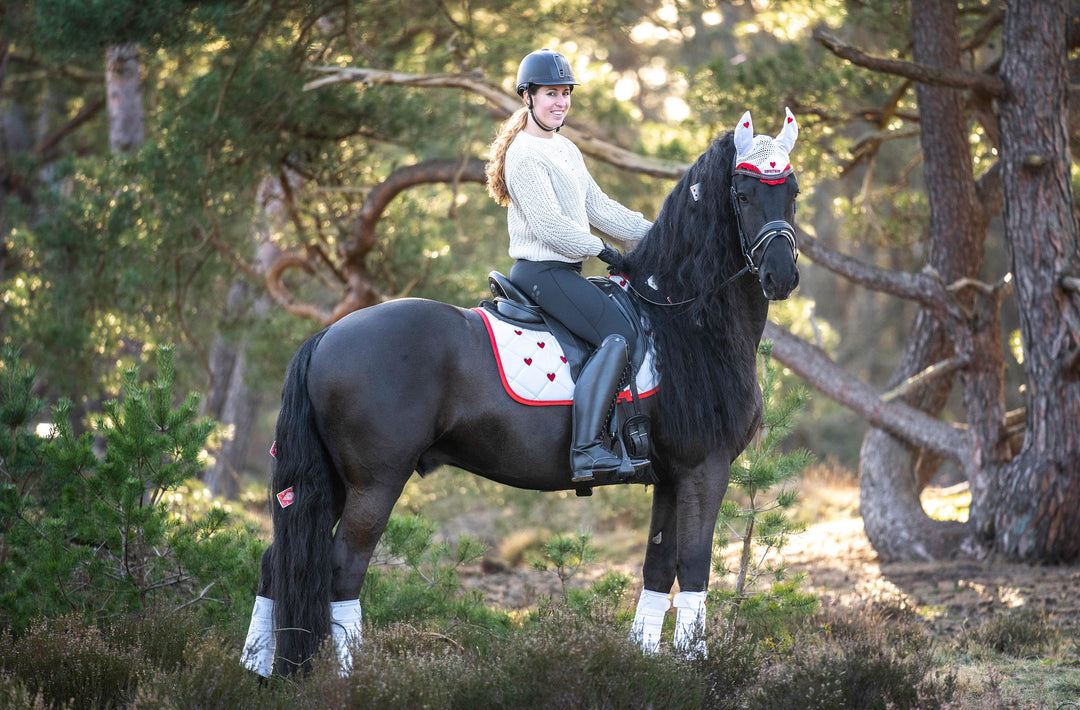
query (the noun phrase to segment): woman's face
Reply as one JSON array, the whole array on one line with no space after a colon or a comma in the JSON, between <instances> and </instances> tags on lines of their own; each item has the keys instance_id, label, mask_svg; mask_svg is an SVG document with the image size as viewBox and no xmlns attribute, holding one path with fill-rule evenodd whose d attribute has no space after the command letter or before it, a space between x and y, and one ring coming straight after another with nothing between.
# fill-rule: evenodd
<instances>
[{"instance_id":1,"label":"woman's face","mask_svg":"<svg viewBox=\"0 0 1080 710\"><path fill-rule=\"evenodd\" d=\"M533 113L536 119L549 128L558 127L562 125L570 108L572 87L568 85L559 85L555 86L543 86L537 87L536 93L532 95L533 103Z\"/></svg>"}]
</instances>

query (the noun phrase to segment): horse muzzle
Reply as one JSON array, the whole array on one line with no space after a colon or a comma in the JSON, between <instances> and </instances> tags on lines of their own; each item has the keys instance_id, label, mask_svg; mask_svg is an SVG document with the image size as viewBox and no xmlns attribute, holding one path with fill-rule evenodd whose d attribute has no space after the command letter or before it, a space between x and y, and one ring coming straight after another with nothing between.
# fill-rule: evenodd
<instances>
[{"instance_id":1,"label":"horse muzzle","mask_svg":"<svg viewBox=\"0 0 1080 710\"><path fill-rule=\"evenodd\" d=\"M759 230L753 242L746 251L747 258L758 277L764 296L770 300L782 300L788 298L799 284L799 274L797 266L798 252L794 228L784 220L775 220L767 223Z\"/></svg>"}]
</instances>

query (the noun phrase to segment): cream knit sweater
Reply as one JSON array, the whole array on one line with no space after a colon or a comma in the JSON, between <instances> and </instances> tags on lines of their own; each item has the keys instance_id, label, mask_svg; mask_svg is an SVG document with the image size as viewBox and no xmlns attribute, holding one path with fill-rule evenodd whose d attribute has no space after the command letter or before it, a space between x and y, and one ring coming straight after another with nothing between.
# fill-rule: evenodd
<instances>
[{"instance_id":1,"label":"cream knit sweater","mask_svg":"<svg viewBox=\"0 0 1080 710\"><path fill-rule=\"evenodd\" d=\"M579 149L568 138L558 135L548 138L536 137L521 131L508 147L505 159L505 178L511 201L508 211L509 254L512 258L536 261L560 261L573 263L598 254L602 249L602 240L591 233L590 226L606 236L623 241L636 241L644 237L652 223L608 197L593 180L586 167Z\"/></svg>"}]
</instances>

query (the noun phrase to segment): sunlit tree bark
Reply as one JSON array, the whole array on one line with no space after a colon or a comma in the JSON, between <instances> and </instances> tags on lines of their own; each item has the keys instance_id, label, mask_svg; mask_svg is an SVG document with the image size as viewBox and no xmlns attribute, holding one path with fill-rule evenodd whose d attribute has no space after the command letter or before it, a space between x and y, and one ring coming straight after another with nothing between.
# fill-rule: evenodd
<instances>
[{"instance_id":1,"label":"sunlit tree bark","mask_svg":"<svg viewBox=\"0 0 1080 710\"><path fill-rule=\"evenodd\" d=\"M1000 108L1005 224L1015 282L1026 375L1027 429L1021 453L1004 466L992 496L998 502L992 518L998 548L1011 558L1069 562L1080 559L1080 408L1080 293L1075 289L1080 272L1080 245L1073 207L1066 106L1068 87L1066 36L1068 3L1064 0L1010 0L1003 30L1002 76L1012 95Z\"/></svg>"},{"instance_id":2,"label":"sunlit tree bark","mask_svg":"<svg viewBox=\"0 0 1080 710\"><path fill-rule=\"evenodd\" d=\"M962 278L979 278L982 261L985 221L980 219L967 134L964 91L959 89L919 83L915 84L920 112L920 138L924 156L923 169L930 212L927 240L927 262L949 283ZM938 454L916 447L876 427L868 432L860 453L860 502L866 533L879 555L886 559L941 557L956 547L956 534L963 534L959 526L930 519L921 507L920 493L934 476L943 458ZM921 65L952 71L960 70L960 36L956 0L912 0L913 60ZM956 350L945 325L928 307L918 311L900 363L889 384L890 390L927 368L950 358ZM949 374L929 379L902 400L934 417L940 414L952 388L955 375ZM969 306L971 293L958 294Z\"/></svg>"},{"instance_id":3,"label":"sunlit tree bark","mask_svg":"<svg viewBox=\"0 0 1080 710\"><path fill-rule=\"evenodd\" d=\"M144 126L140 69L138 45L130 43L108 47L106 54L106 71L107 105L109 121L109 139L110 149L115 153L127 153L137 150L144 142Z\"/></svg>"}]
</instances>

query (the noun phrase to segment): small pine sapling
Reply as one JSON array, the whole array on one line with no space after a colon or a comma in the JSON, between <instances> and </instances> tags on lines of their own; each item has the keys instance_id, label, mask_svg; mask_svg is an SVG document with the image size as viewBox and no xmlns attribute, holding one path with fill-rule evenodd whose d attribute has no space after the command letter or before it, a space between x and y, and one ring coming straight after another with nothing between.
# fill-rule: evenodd
<instances>
[{"instance_id":1,"label":"small pine sapling","mask_svg":"<svg viewBox=\"0 0 1080 710\"><path fill-rule=\"evenodd\" d=\"M791 535L801 532L806 526L791 519L790 513L799 499L794 483L800 472L813 461L813 455L804 449L784 454L781 445L793 428L796 416L804 407L808 398L804 388L784 387L778 377L778 370L771 360L771 343L765 341L759 349L759 377L764 405L762 423L751 445L732 465L728 491L718 519L718 546L735 543L739 553L734 585L730 588L715 591L710 595L721 604L730 619L756 620L770 627L785 619L813 613L817 604L817 598L799 591L803 578L798 574L789 578L787 568L779 554ZM726 576L731 573L719 549L714 556L714 572ZM771 583L767 591L755 592L767 579Z\"/></svg>"}]
</instances>

